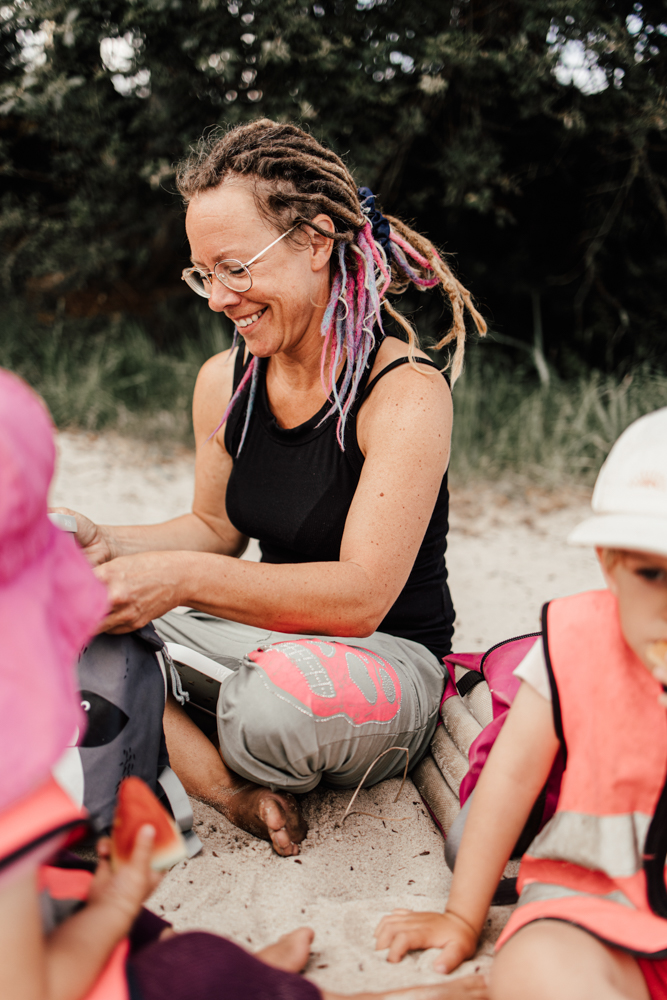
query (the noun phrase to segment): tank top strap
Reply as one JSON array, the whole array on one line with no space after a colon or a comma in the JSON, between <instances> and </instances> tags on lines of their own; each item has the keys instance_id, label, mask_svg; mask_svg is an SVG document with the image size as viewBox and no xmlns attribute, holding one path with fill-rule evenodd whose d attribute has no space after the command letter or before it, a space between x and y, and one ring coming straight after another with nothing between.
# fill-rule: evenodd
<instances>
[{"instance_id":1,"label":"tank top strap","mask_svg":"<svg viewBox=\"0 0 667 1000\"><path fill-rule=\"evenodd\" d=\"M368 397L379 380L395 368L410 363L409 357L400 357L391 362L374 377L366 387L358 399L357 404L357 409L363 404ZM431 360L426 358L416 357L415 362L431 366L439 370L439 366ZM443 375L446 379L446 375L443 371Z\"/></svg>"}]
</instances>

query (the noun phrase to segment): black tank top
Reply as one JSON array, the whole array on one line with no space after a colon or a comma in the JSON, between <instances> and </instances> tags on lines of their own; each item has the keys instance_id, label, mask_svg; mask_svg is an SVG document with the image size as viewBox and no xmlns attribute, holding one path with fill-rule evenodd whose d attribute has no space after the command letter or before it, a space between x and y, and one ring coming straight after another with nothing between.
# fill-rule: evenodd
<instances>
[{"instance_id":1,"label":"black tank top","mask_svg":"<svg viewBox=\"0 0 667 1000\"><path fill-rule=\"evenodd\" d=\"M400 357L384 368L368 386L368 379L375 356L374 351L349 414L345 434L345 452L341 451L336 439L337 411L319 424L330 405L329 401L309 421L290 429L280 428L270 409L266 387L266 359L260 359L255 402L241 454L236 456L245 419L248 387L241 394L228 419L225 431L225 447L234 460L226 495L226 508L230 521L238 531L259 541L264 563L298 563L316 561L338 561L346 518L361 475L364 458L356 438L356 414L380 378L409 359ZM378 628L382 632L420 642L440 658L450 652L455 615L449 590L444 556L448 526L448 487L445 473L428 527L407 583ZM235 357L234 389L243 375L245 346L241 345ZM425 358L417 361L433 364Z\"/></svg>"}]
</instances>

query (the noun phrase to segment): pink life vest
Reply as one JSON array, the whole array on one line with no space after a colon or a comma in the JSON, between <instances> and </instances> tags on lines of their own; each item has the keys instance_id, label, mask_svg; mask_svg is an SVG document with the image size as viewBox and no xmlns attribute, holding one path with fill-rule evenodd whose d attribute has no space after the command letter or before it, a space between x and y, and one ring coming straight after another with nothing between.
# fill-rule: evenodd
<instances>
[{"instance_id":1,"label":"pink life vest","mask_svg":"<svg viewBox=\"0 0 667 1000\"><path fill-rule=\"evenodd\" d=\"M67 843L73 832L81 828L87 817L85 811L74 803L51 776L38 789L0 813L0 876L30 856L39 859L50 856ZM62 869L42 864L39 869L38 886L40 891L46 891L53 899L84 901L87 897L93 876L90 872L76 869ZM116 946L93 988L87 994L84 1000L129 1000L129 993L125 972L125 966L129 950L129 943L126 938Z\"/></svg>"},{"instance_id":2,"label":"pink life vest","mask_svg":"<svg viewBox=\"0 0 667 1000\"><path fill-rule=\"evenodd\" d=\"M621 631L616 598L608 591L594 591L550 602L543 610L544 649L552 687L554 722L567 759L556 813L531 844L522 861L518 880L519 903L497 943L499 949L516 930L537 919L558 919L581 927L610 944L650 958L667 958L667 894L664 873L667 795L667 712L657 701L662 688L626 643Z\"/></svg>"}]
</instances>

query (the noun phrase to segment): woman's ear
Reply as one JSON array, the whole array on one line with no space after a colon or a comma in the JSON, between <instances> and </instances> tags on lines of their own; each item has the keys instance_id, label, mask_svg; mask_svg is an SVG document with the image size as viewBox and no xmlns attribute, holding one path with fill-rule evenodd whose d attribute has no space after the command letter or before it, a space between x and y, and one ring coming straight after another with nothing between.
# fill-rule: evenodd
<instances>
[{"instance_id":1,"label":"woman's ear","mask_svg":"<svg viewBox=\"0 0 667 1000\"><path fill-rule=\"evenodd\" d=\"M334 248L334 241L322 235L312 228L308 229L310 244L309 248L311 264L311 268L314 272L318 272L328 265L331 256ZM327 231L335 232L335 226L331 218L323 213L315 217L312 221L320 228Z\"/></svg>"}]
</instances>

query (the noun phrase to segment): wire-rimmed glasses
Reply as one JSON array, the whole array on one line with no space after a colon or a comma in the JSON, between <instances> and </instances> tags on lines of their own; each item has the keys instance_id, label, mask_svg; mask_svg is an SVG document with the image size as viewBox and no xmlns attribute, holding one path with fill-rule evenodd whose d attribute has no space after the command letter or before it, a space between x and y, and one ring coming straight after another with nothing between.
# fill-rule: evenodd
<instances>
[{"instance_id":1,"label":"wire-rimmed glasses","mask_svg":"<svg viewBox=\"0 0 667 1000\"><path fill-rule=\"evenodd\" d=\"M252 278L249 267L263 255L293 231L300 224L298 223L273 241L246 263L233 259L223 260L215 264L213 271L208 271L196 266L185 268L182 272L182 278L194 292L203 297L210 298L212 293L212 276L217 277L220 282L230 289L237 292L247 292L252 286Z\"/></svg>"}]
</instances>

